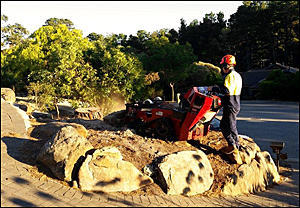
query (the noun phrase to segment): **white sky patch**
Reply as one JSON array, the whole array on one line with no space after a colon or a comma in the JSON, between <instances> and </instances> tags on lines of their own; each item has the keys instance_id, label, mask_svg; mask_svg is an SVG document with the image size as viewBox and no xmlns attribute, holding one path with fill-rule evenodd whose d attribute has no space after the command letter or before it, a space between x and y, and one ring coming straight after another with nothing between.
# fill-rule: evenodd
<instances>
[{"instance_id":1,"label":"white sky patch","mask_svg":"<svg viewBox=\"0 0 300 208\"><path fill-rule=\"evenodd\" d=\"M8 16L8 23L11 24L19 23L31 33L38 29L45 24L46 20L54 17L59 18L68 19L72 21L76 29L82 30L84 37L93 32L104 35L113 33L116 34L122 33L129 36L130 34L135 35L138 30L144 30L151 33L165 28L178 30L180 26L180 19L182 18L186 21L187 25L194 20L202 21L206 14L223 12L225 21L230 18L230 15L235 13L239 6L243 5L242 1L1 1L1 14Z\"/></svg>"}]
</instances>

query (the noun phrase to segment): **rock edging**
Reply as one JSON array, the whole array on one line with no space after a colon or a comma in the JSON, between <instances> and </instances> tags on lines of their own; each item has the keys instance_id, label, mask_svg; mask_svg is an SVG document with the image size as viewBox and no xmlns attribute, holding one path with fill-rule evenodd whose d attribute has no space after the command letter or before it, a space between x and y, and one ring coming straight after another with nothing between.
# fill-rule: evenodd
<instances>
[{"instance_id":1,"label":"rock edging","mask_svg":"<svg viewBox=\"0 0 300 208\"><path fill-rule=\"evenodd\" d=\"M85 191L92 191L115 192L120 191L129 192L150 184L155 181L151 178L154 175L158 177L159 184L164 191L169 195L180 195L191 196L203 193L211 188L214 178L214 174L206 154L200 150L194 151L182 151L163 156L154 164L156 167L147 166L142 170L150 172L148 174L140 172L132 163L122 160L122 156L117 147L107 147L100 149L93 149L93 147L86 138L88 132L83 125L73 123L54 122L44 125L52 128L48 135L54 135L44 145L39 154L36 160L50 168L54 175L60 179L68 182L73 181L79 184L79 188ZM221 191L222 195L227 195L236 196L242 194L253 193L265 190L268 186L279 182L280 178L276 166L269 153L265 151L261 152L260 149L252 139L248 137L240 138L242 149L240 152L242 158L243 164L239 166L235 173L229 176L230 180L225 183ZM37 130L36 134L42 132Z\"/></svg>"}]
</instances>

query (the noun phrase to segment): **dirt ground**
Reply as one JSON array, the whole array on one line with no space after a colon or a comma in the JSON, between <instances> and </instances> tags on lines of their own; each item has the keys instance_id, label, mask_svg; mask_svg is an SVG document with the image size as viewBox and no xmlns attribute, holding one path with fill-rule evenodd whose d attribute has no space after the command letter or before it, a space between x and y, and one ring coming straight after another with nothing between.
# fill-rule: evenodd
<instances>
[{"instance_id":1,"label":"dirt ground","mask_svg":"<svg viewBox=\"0 0 300 208\"><path fill-rule=\"evenodd\" d=\"M123 155L123 160L131 162L134 166L142 172L143 167L154 162L157 157L185 150L195 150L199 149L206 153L214 171L214 180L211 189L200 195L210 197L219 197L221 188L229 178L230 174L232 174L237 170L238 166L237 164L232 164L219 150L227 144L221 132L217 131L210 131L208 135L199 140L179 141L165 141L155 138L148 138L137 135L134 130L123 128L117 129L107 124L103 124L103 129L88 129L88 133L87 138L95 148L99 149L108 146L116 146ZM50 177L53 180L57 180L53 176L50 171L35 163L35 159L43 145L49 138L43 138L43 136L36 138L30 136L30 132L39 125L42 125L46 123L37 122L35 119L31 119L31 123L32 127L28 130L29 142L25 143L21 149L24 159L27 163L32 165L32 169L29 170L33 176L41 179L46 180ZM120 193L126 195L166 195L157 183L152 184L128 193ZM71 186L73 185L60 181L59 182L67 186ZM283 173L287 171L282 169Z\"/></svg>"},{"instance_id":2,"label":"dirt ground","mask_svg":"<svg viewBox=\"0 0 300 208\"><path fill-rule=\"evenodd\" d=\"M126 136L126 131L118 131L114 132L105 130L101 131L89 130L88 140L90 141L95 148L100 148L112 145L117 146L123 156L123 160L130 162L141 171L146 164L151 164L157 157L185 150L194 150L201 149L207 154L215 174L215 177L212 189L206 195L216 195L220 188L227 178L229 174L233 173L236 169L236 165L224 160L221 156L218 151L225 144L222 140L222 136L220 132L212 132L208 135L200 140L194 141L178 141L174 142L166 141L154 138L147 138L134 134L131 136ZM152 195L163 194L163 190L156 184L143 188L128 194L154 194ZM211 146L206 145L211 142Z\"/></svg>"}]
</instances>

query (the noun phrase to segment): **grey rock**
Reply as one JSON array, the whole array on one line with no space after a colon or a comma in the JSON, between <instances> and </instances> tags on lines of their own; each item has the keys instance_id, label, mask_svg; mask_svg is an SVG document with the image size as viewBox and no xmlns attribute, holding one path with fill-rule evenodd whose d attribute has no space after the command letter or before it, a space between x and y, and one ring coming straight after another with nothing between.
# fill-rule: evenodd
<instances>
[{"instance_id":1,"label":"grey rock","mask_svg":"<svg viewBox=\"0 0 300 208\"><path fill-rule=\"evenodd\" d=\"M49 122L49 123L42 125L40 125L33 129L33 130L30 135L31 136L37 138L41 138L39 137L45 138L48 140L52 138L60 129L67 126L71 126L76 129L78 133L84 137L86 137L88 132L84 126L76 123L57 122ZM43 119L43 121L45 120L47 119Z\"/></svg>"},{"instance_id":2,"label":"grey rock","mask_svg":"<svg viewBox=\"0 0 300 208\"><path fill-rule=\"evenodd\" d=\"M93 147L88 140L79 133L74 127L70 126L65 126L58 131L53 137L45 143L37 157L36 161L41 163L47 167L51 169L52 172L58 179L69 182L72 181L76 174L79 169L80 168L74 165L80 165L80 161L84 159L86 152L93 149Z\"/></svg>"},{"instance_id":3,"label":"grey rock","mask_svg":"<svg viewBox=\"0 0 300 208\"><path fill-rule=\"evenodd\" d=\"M80 190L87 191L117 192L118 191L128 192L133 191L142 187L149 184L153 183L153 179L149 177L142 174L132 163L122 160L122 155L116 147L106 147L102 149L98 149L91 155L87 155L86 159L83 163L78 173L79 183Z\"/></svg>"},{"instance_id":4,"label":"grey rock","mask_svg":"<svg viewBox=\"0 0 300 208\"><path fill-rule=\"evenodd\" d=\"M237 196L242 194L246 194L259 192L264 191L270 186L275 183L279 183L280 177L274 162L268 152L264 151L265 152L257 152L255 158L251 160L251 163L241 165L235 173L231 177L230 181L225 184L221 194L225 194L223 195Z\"/></svg>"},{"instance_id":5,"label":"grey rock","mask_svg":"<svg viewBox=\"0 0 300 208\"><path fill-rule=\"evenodd\" d=\"M10 103L14 103L16 100L15 92L12 89L8 88L1 88L1 98L2 98L6 101Z\"/></svg>"},{"instance_id":6,"label":"grey rock","mask_svg":"<svg viewBox=\"0 0 300 208\"><path fill-rule=\"evenodd\" d=\"M183 151L165 156L162 161L158 163L158 179L160 182L162 189L169 195L183 195L190 196L200 194L210 189L214 178L214 174L210 163L205 153L200 150L195 151Z\"/></svg>"}]
</instances>

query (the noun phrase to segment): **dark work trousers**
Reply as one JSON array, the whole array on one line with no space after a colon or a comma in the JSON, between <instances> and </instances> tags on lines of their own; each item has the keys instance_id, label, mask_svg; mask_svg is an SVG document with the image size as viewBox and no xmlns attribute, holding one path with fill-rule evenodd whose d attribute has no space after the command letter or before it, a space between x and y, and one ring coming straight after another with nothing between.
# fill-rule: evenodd
<instances>
[{"instance_id":1,"label":"dark work trousers","mask_svg":"<svg viewBox=\"0 0 300 208\"><path fill-rule=\"evenodd\" d=\"M237 128L236 121L236 117L240 110L241 109L236 109L225 107L223 109L223 115L220 123L220 127L223 135L225 139L226 139L229 146L234 145L239 149L239 141Z\"/></svg>"}]
</instances>

